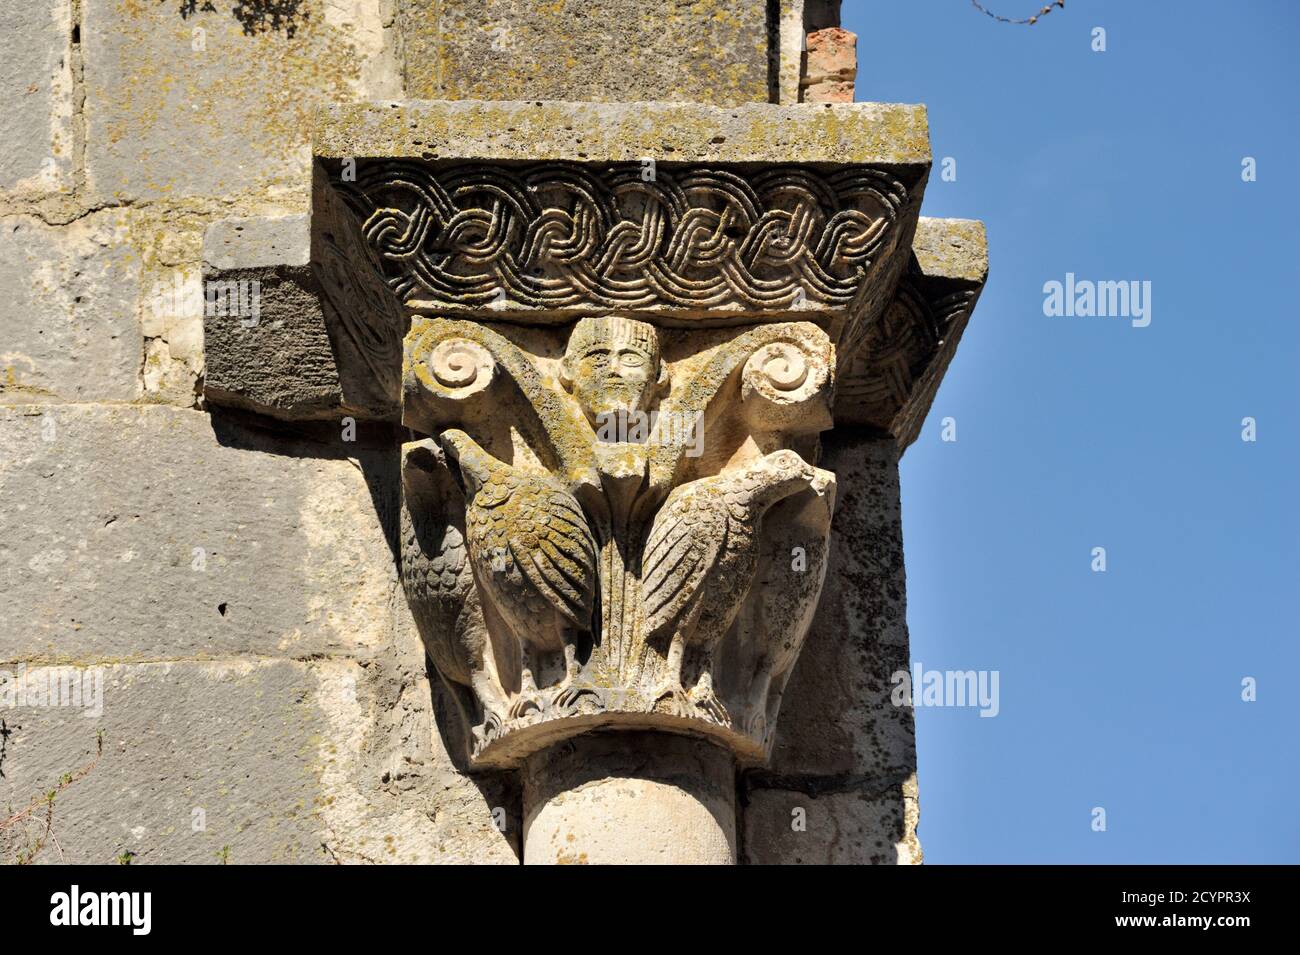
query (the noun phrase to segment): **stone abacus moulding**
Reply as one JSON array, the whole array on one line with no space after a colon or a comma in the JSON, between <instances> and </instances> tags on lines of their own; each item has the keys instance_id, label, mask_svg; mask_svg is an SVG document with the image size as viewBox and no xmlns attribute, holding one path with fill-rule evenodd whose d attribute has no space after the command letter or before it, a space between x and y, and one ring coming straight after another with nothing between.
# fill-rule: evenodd
<instances>
[{"instance_id":1,"label":"stone abacus moulding","mask_svg":"<svg viewBox=\"0 0 1300 955\"><path fill-rule=\"evenodd\" d=\"M591 165L549 162L511 168L487 163L446 164L382 161L363 164L354 183L339 183L362 222L362 233L383 263L392 290L413 312L436 313L492 305L500 312L633 309L699 317L796 309L805 300L832 307L850 306L872 266L897 243L899 213L907 201L907 188L890 174L872 168L852 168L827 175L802 167L774 166L748 175L715 165L646 162L639 164Z\"/></svg>"}]
</instances>

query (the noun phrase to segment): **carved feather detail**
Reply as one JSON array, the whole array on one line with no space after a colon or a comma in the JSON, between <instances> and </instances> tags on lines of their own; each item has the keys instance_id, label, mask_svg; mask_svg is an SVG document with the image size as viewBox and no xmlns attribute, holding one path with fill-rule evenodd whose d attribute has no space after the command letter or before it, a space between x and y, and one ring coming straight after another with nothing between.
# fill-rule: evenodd
<instances>
[{"instance_id":1,"label":"carved feather detail","mask_svg":"<svg viewBox=\"0 0 1300 955\"><path fill-rule=\"evenodd\" d=\"M779 451L768 455L739 470L691 482L674 489L654 520L643 554L642 591L647 636L654 640L676 629L688 642L710 647L726 632L752 583L758 558L754 541L763 514L777 501L810 485L815 471L792 451Z\"/></svg>"},{"instance_id":2,"label":"carved feather detail","mask_svg":"<svg viewBox=\"0 0 1300 955\"><path fill-rule=\"evenodd\" d=\"M523 472L492 457L463 432L451 429L442 435L442 444L458 464L467 489L466 534L468 551L476 576L489 600L519 639L546 649L560 649L563 644L562 627L585 633L590 630L597 580L597 546L581 506L558 482L548 476Z\"/></svg>"}]
</instances>

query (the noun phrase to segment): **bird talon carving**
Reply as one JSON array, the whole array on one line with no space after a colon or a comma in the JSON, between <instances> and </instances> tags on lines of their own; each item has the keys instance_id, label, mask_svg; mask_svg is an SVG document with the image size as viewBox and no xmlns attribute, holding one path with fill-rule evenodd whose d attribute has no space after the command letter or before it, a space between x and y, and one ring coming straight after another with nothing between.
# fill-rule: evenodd
<instances>
[{"instance_id":1,"label":"bird talon carving","mask_svg":"<svg viewBox=\"0 0 1300 955\"><path fill-rule=\"evenodd\" d=\"M731 725L730 716L724 704L718 698L711 687L703 688L697 686L687 697L695 711L705 718L720 725L727 726Z\"/></svg>"},{"instance_id":2,"label":"bird talon carving","mask_svg":"<svg viewBox=\"0 0 1300 955\"><path fill-rule=\"evenodd\" d=\"M561 710L574 710L583 699L594 699L599 708L604 708L604 700L599 688L592 684L586 683L570 683L561 687L555 696L553 702L555 706Z\"/></svg>"},{"instance_id":3,"label":"bird talon carving","mask_svg":"<svg viewBox=\"0 0 1300 955\"><path fill-rule=\"evenodd\" d=\"M500 737L503 729L502 721L496 713L486 711L483 723L472 729L472 735L476 749L481 749Z\"/></svg>"},{"instance_id":4,"label":"bird talon carving","mask_svg":"<svg viewBox=\"0 0 1300 955\"><path fill-rule=\"evenodd\" d=\"M513 720L521 719L531 712L542 712L544 708L544 701L540 693L534 692L522 692L512 701L507 715Z\"/></svg>"},{"instance_id":5,"label":"bird talon carving","mask_svg":"<svg viewBox=\"0 0 1300 955\"><path fill-rule=\"evenodd\" d=\"M651 710L668 715L682 717L690 717L694 715L694 706L683 688L678 684L662 687L655 695Z\"/></svg>"}]
</instances>

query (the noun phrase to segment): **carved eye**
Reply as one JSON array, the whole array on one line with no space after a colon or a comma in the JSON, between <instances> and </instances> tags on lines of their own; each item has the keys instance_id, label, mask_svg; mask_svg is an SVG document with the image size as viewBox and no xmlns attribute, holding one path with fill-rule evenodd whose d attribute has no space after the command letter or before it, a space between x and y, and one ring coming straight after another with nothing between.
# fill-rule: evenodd
<instances>
[{"instance_id":1,"label":"carved eye","mask_svg":"<svg viewBox=\"0 0 1300 955\"><path fill-rule=\"evenodd\" d=\"M622 365L628 368L639 368L646 364L646 358L637 352L630 351L620 354L620 360Z\"/></svg>"}]
</instances>

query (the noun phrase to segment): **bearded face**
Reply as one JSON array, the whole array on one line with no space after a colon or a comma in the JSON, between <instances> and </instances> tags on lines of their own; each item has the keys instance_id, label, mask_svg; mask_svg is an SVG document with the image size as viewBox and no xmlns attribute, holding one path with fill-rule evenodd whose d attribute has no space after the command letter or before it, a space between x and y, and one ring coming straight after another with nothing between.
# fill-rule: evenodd
<instances>
[{"instance_id":1,"label":"bearded face","mask_svg":"<svg viewBox=\"0 0 1300 955\"><path fill-rule=\"evenodd\" d=\"M571 391L593 425L614 413L647 410L654 396L659 375L654 356L633 342L599 344L587 349L571 367Z\"/></svg>"}]
</instances>

